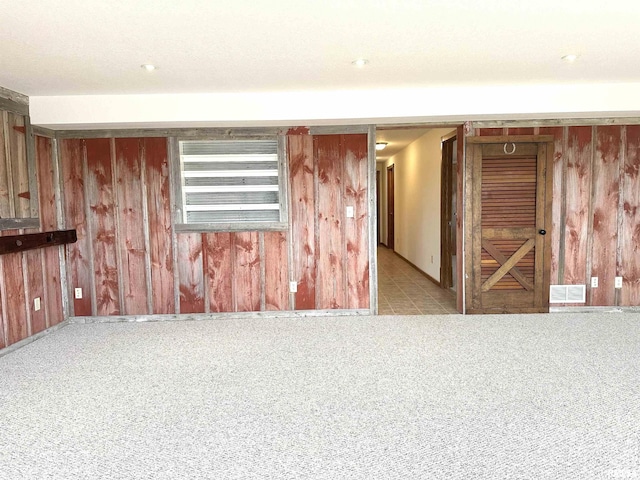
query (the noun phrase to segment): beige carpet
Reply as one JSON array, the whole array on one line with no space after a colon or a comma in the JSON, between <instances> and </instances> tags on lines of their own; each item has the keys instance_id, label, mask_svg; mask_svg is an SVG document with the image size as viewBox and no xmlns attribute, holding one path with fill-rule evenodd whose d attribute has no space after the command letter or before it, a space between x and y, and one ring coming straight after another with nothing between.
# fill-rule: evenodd
<instances>
[{"instance_id":1,"label":"beige carpet","mask_svg":"<svg viewBox=\"0 0 640 480\"><path fill-rule=\"evenodd\" d=\"M552 479L640 478L640 320L637 314L597 314L593 313L508 316L359 317L71 325L0 359L0 479Z\"/></svg>"}]
</instances>

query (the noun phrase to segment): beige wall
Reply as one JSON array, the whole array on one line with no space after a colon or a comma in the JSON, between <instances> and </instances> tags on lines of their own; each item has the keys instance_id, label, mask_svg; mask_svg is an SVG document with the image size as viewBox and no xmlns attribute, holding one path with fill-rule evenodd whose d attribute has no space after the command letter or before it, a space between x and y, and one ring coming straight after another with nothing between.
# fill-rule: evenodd
<instances>
[{"instance_id":1,"label":"beige wall","mask_svg":"<svg viewBox=\"0 0 640 480\"><path fill-rule=\"evenodd\" d=\"M381 212L381 241L386 244L387 236L387 199L386 177L387 167L393 164L395 173L395 251L435 279L440 280L440 207L441 161L441 140L456 131L449 128L431 130L385 162L381 162L377 166L381 176Z\"/></svg>"}]
</instances>

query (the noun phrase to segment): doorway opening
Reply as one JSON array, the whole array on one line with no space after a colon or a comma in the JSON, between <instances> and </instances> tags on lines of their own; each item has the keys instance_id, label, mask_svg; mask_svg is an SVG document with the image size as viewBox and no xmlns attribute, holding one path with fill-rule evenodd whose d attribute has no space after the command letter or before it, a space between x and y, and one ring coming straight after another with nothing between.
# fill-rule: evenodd
<instances>
[{"instance_id":1,"label":"doorway opening","mask_svg":"<svg viewBox=\"0 0 640 480\"><path fill-rule=\"evenodd\" d=\"M457 163L457 124L431 127L417 126L388 127L380 125L376 131L376 143L386 143L385 148L376 152L376 175L379 191L377 196L378 228L378 305L380 314L458 314L456 289L459 284L456 253Z\"/></svg>"}]
</instances>

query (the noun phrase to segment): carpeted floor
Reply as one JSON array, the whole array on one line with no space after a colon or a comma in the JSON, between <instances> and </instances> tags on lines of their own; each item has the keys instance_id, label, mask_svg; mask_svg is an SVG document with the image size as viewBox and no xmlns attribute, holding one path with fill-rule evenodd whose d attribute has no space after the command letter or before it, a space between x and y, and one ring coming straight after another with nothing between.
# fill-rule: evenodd
<instances>
[{"instance_id":1,"label":"carpeted floor","mask_svg":"<svg viewBox=\"0 0 640 480\"><path fill-rule=\"evenodd\" d=\"M599 313L508 316L427 316L236 320L160 323L71 325L0 359L0 479L580 479L640 478L640 315Z\"/></svg>"}]
</instances>

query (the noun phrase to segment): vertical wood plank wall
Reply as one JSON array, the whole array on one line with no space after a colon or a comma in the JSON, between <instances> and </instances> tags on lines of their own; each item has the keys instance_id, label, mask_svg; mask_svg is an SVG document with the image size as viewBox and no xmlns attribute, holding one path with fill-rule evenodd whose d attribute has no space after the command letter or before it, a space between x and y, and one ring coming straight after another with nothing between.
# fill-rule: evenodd
<instances>
[{"instance_id":1,"label":"vertical wood plank wall","mask_svg":"<svg viewBox=\"0 0 640 480\"><path fill-rule=\"evenodd\" d=\"M303 132L288 135L290 222L289 231L188 234L174 234L171 223L168 148L165 138L65 139L58 142L60 169L59 180L54 163L53 140L37 136L35 144L41 231L73 227L79 236L76 244L0 256L0 349L63 321L63 296L68 297L70 316L225 312L266 310L369 309L368 278L369 264L366 193L367 177L367 135L310 135ZM474 129L472 124L465 125L465 135L547 134L554 135L552 255L551 284L587 284L587 306L639 306L640 298L640 126L579 126L522 128ZM61 292L60 257L66 257L68 292ZM614 289L614 276L623 276L623 289ZM21 130L2 127L2 134L19 135ZM32 299L40 296L42 311L35 312ZM346 218L345 206L354 206L355 218ZM591 290L589 278L599 276L599 287ZM74 287L83 288L83 299L74 299ZM288 294L291 280L297 281L297 293ZM6 153L12 146L1 148L2 164L6 166ZM62 212L56 210L56 193L62 198ZM0 191L8 209L8 186ZM19 229L0 233L8 235L20 233ZM20 189L24 179L10 185Z\"/></svg>"},{"instance_id":2,"label":"vertical wood plank wall","mask_svg":"<svg viewBox=\"0 0 640 480\"><path fill-rule=\"evenodd\" d=\"M0 349L9 346L43 330L56 325L64 320L62 301L60 270L60 257L63 247L57 246L0 256ZM52 139L36 137L35 148L39 194L40 228L26 231L16 230L8 230L1 232L2 236L41 231L49 231L57 229L57 218L55 196L56 190L52 147ZM37 296L41 299L41 309L37 312L34 307L34 300ZM20 180L17 185L22 185L25 180Z\"/></svg>"},{"instance_id":3,"label":"vertical wood plank wall","mask_svg":"<svg viewBox=\"0 0 640 480\"><path fill-rule=\"evenodd\" d=\"M585 284L587 288L587 306L640 306L640 126L607 125L603 126L580 126L521 128L476 128L475 135L504 135L545 134L554 136L553 201L551 284ZM623 289L615 289L614 281L616 276L623 276ZM591 288L590 277L599 278L599 287Z\"/></svg>"},{"instance_id":4,"label":"vertical wood plank wall","mask_svg":"<svg viewBox=\"0 0 640 480\"><path fill-rule=\"evenodd\" d=\"M167 140L160 138L61 139L59 149L64 191L65 228L76 228L79 242L68 246L68 297L76 316L108 315L237 312L248 312L272 310L369 309L369 266L367 192L367 134L313 135L296 133L288 135L290 226L288 232L174 233L171 224L168 152ZM298 293L289 295L289 281L298 282ZM75 287L83 288L83 299L73 299ZM354 218L346 218L345 207L354 206Z\"/></svg>"},{"instance_id":5,"label":"vertical wood plank wall","mask_svg":"<svg viewBox=\"0 0 640 480\"><path fill-rule=\"evenodd\" d=\"M30 190L25 128L26 117L9 111L0 111L0 219L15 218L31 218Z\"/></svg>"},{"instance_id":6,"label":"vertical wood plank wall","mask_svg":"<svg viewBox=\"0 0 640 480\"><path fill-rule=\"evenodd\" d=\"M316 223L315 215L310 219L310 212L315 212L316 206L316 200L315 196L317 172L315 168L313 145L313 138L309 135L288 136L289 157L290 189L290 236L296 239L292 242L292 261L293 277L297 282L297 291L294 295L295 308L303 310L315 309L316 281Z\"/></svg>"}]
</instances>

